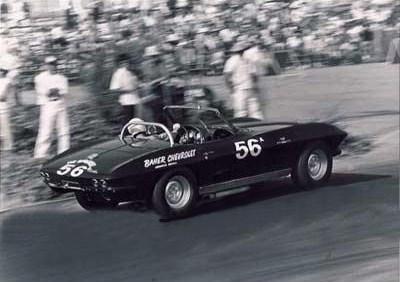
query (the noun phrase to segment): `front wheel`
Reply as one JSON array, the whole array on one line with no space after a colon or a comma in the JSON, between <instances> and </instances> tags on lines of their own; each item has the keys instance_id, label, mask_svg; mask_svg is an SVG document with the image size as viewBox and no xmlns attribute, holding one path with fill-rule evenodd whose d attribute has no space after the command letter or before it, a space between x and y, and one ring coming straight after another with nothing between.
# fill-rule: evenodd
<instances>
[{"instance_id":1,"label":"front wheel","mask_svg":"<svg viewBox=\"0 0 400 282\"><path fill-rule=\"evenodd\" d=\"M195 177L191 171L186 169L183 169L170 172L161 177L155 186L153 193L152 200L154 210L164 219L171 219L171 218L187 216L192 210L197 202L198 194L196 181Z\"/></svg>"},{"instance_id":2,"label":"front wheel","mask_svg":"<svg viewBox=\"0 0 400 282\"><path fill-rule=\"evenodd\" d=\"M332 157L330 148L323 142L315 142L305 147L305 148L301 153L294 167L293 166L292 177L293 181L299 186L305 190L309 190L322 185L328 180L331 174L332 170Z\"/></svg>"},{"instance_id":3,"label":"front wheel","mask_svg":"<svg viewBox=\"0 0 400 282\"><path fill-rule=\"evenodd\" d=\"M87 193L78 191L80 192L75 192L75 195L76 199L80 206L86 210L91 211L103 209L109 209L115 207L119 203L111 202L99 202L93 201L92 197Z\"/></svg>"}]
</instances>

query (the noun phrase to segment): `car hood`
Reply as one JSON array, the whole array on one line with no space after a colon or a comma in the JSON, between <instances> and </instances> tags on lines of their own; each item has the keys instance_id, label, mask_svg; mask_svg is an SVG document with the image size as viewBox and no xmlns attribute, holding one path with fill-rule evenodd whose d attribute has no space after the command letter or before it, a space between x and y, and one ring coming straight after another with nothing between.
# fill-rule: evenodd
<instances>
[{"instance_id":1,"label":"car hood","mask_svg":"<svg viewBox=\"0 0 400 282\"><path fill-rule=\"evenodd\" d=\"M69 150L60 155L57 156L44 164L42 169L50 173L56 173L60 175L57 171L62 167L68 164L72 164L81 163L85 165L88 164L92 167L78 176L83 177L94 177L94 175L100 176L105 175L109 176L115 169L124 164L139 158L145 155L168 147L169 143L156 140L141 142L129 145L123 144L118 140L114 140L93 144L95 145L83 146Z\"/></svg>"}]
</instances>

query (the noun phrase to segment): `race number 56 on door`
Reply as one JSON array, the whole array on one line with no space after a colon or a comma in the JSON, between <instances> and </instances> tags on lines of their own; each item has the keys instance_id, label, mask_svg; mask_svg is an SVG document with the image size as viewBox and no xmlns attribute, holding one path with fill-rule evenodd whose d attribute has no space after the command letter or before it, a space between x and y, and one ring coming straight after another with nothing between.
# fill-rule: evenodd
<instances>
[{"instance_id":1,"label":"race number 56 on door","mask_svg":"<svg viewBox=\"0 0 400 282\"><path fill-rule=\"evenodd\" d=\"M257 139L252 138L245 141L241 141L235 142L236 156L237 159L243 159L247 157L249 155L253 157L256 157L260 155L262 151L262 146L259 144L265 141L261 137Z\"/></svg>"}]
</instances>

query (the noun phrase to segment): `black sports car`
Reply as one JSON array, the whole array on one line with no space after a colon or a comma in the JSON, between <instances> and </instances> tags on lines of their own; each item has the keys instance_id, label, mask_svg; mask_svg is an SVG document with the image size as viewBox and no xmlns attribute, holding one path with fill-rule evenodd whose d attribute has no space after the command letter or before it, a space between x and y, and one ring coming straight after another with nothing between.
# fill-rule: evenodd
<instances>
[{"instance_id":1,"label":"black sports car","mask_svg":"<svg viewBox=\"0 0 400 282\"><path fill-rule=\"evenodd\" d=\"M123 127L119 139L88 144L73 148L55 157L43 165L41 172L45 182L53 190L65 192L75 192L76 198L80 205L87 210L113 207L122 202L139 201L149 204L164 218L187 216L201 198L214 197L242 187L272 179L291 177L297 184L305 189L316 187L327 181L332 172L332 157L340 154L339 145L347 134L334 126L321 123L300 124L296 123L266 123L260 120L240 118L227 121L217 109L186 106L167 106L163 109L169 121L166 125L133 119Z\"/></svg>"}]
</instances>

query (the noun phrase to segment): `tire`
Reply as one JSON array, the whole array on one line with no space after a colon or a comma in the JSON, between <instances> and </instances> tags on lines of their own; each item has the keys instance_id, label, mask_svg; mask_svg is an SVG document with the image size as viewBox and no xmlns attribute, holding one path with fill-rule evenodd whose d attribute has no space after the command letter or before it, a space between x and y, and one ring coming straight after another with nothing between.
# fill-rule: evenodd
<instances>
[{"instance_id":1,"label":"tire","mask_svg":"<svg viewBox=\"0 0 400 282\"><path fill-rule=\"evenodd\" d=\"M188 169L178 169L180 170L171 171L165 174L159 179L154 188L152 196L152 202L154 210L160 215L162 219L168 219L184 217L190 214L196 203L198 198L197 182L193 173Z\"/></svg>"},{"instance_id":2,"label":"tire","mask_svg":"<svg viewBox=\"0 0 400 282\"><path fill-rule=\"evenodd\" d=\"M109 209L117 206L118 203L114 202L99 202L93 201L89 195L87 193L83 192L75 192L75 195L76 199L80 206L86 210L91 211L103 209Z\"/></svg>"},{"instance_id":3,"label":"tire","mask_svg":"<svg viewBox=\"0 0 400 282\"><path fill-rule=\"evenodd\" d=\"M331 151L327 144L321 141L320 141L309 144L305 147L298 158L296 163L293 168L292 173L292 178L295 184L305 190L310 190L320 186L327 182L327 181L331 175L332 169L332 156Z\"/></svg>"}]
</instances>

